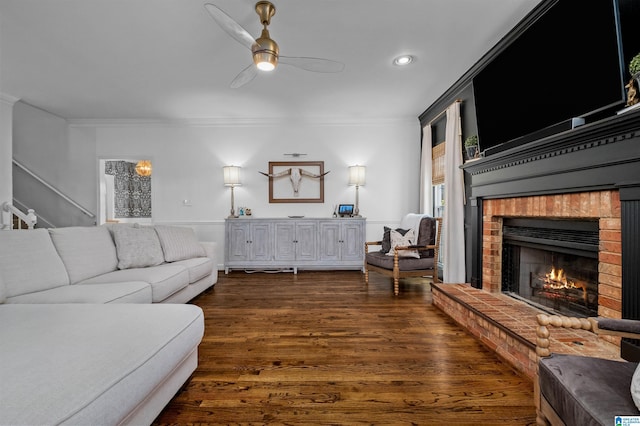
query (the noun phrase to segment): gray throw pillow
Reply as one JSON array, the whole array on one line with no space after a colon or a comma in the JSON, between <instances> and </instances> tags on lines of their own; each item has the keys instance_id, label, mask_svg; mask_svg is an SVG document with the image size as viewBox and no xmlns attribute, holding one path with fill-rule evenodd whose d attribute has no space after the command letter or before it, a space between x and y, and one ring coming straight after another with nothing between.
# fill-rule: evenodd
<instances>
[{"instance_id":1,"label":"gray throw pillow","mask_svg":"<svg viewBox=\"0 0 640 426\"><path fill-rule=\"evenodd\" d=\"M171 262L199 257L207 257L204 249L197 240L193 229L186 227L163 225L156 225L155 229L161 244L164 255L165 262Z\"/></svg>"},{"instance_id":2,"label":"gray throw pillow","mask_svg":"<svg viewBox=\"0 0 640 426\"><path fill-rule=\"evenodd\" d=\"M138 268L158 265L164 262L164 258L160 242L156 233L152 227L141 227L117 226L112 228L118 260L118 269Z\"/></svg>"}]
</instances>

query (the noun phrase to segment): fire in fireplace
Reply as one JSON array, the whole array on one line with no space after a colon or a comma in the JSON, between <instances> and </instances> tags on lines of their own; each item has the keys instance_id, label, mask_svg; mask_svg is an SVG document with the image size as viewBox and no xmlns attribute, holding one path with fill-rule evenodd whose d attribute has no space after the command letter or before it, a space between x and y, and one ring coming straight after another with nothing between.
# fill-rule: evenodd
<instances>
[{"instance_id":1,"label":"fire in fireplace","mask_svg":"<svg viewBox=\"0 0 640 426\"><path fill-rule=\"evenodd\" d=\"M597 315L598 301L598 223L593 221L522 219L505 219L503 223L503 246L502 291L550 312L584 317Z\"/></svg>"}]
</instances>

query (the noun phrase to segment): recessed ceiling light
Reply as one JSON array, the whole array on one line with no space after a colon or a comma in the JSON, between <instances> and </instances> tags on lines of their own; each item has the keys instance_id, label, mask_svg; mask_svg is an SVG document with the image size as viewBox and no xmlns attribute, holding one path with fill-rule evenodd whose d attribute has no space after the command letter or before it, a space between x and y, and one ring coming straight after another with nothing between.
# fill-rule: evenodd
<instances>
[{"instance_id":1,"label":"recessed ceiling light","mask_svg":"<svg viewBox=\"0 0 640 426\"><path fill-rule=\"evenodd\" d=\"M409 64L413 62L414 61L414 57L410 55L404 55L396 57L393 61L393 64L399 66L404 66Z\"/></svg>"}]
</instances>

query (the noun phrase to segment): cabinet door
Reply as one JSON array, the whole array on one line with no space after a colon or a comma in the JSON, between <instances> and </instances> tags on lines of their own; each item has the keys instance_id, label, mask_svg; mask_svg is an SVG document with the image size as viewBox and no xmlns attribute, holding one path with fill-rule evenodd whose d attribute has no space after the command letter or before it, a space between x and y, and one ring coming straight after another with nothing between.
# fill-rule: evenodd
<instances>
[{"instance_id":1,"label":"cabinet door","mask_svg":"<svg viewBox=\"0 0 640 426\"><path fill-rule=\"evenodd\" d=\"M251 238L250 240L251 256L250 260L263 261L268 261L272 260L272 246L271 225L268 223L251 223Z\"/></svg>"},{"instance_id":2,"label":"cabinet door","mask_svg":"<svg viewBox=\"0 0 640 426\"><path fill-rule=\"evenodd\" d=\"M312 261L317 259L317 227L316 222L312 222L296 222L295 242L296 240L296 260Z\"/></svg>"},{"instance_id":3,"label":"cabinet door","mask_svg":"<svg viewBox=\"0 0 640 426\"><path fill-rule=\"evenodd\" d=\"M338 221L332 221L328 222L320 222L320 260L332 260L336 261L340 260L340 245L341 247L340 224Z\"/></svg>"},{"instance_id":4,"label":"cabinet door","mask_svg":"<svg viewBox=\"0 0 640 426\"><path fill-rule=\"evenodd\" d=\"M342 255L341 260L363 260L364 252L364 245L363 228L361 222L346 222L342 224Z\"/></svg>"},{"instance_id":5,"label":"cabinet door","mask_svg":"<svg viewBox=\"0 0 640 426\"><path fill-rule=\"evenodd\" d=\"M250 234L250 224L248 223L232 222L228 224L228 241L229 247L227 248L228 260L231 261L245 261L250 259L250 254L249 250L251 237Z\"/></svg>"},{"instance_id":6,"label":"cabinet door","mask_svg":"<svg viewBox=\"0 0 640 426\"><path fill-rule=\"evenodd\" d=\"M296 259L296 228L294 222L276 222L274 226L274 256L275 260L291 261Z\"/></svg>"}]
</instances>

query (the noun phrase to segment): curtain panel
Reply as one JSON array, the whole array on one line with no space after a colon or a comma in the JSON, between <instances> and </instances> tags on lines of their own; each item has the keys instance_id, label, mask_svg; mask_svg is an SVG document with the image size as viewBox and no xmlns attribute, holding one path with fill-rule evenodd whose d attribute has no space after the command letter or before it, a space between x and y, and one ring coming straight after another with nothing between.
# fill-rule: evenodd
<instances>
[{"instance_id":1,"label":"curtain panel","mask_svg":"<svg viewBox=\"0 0 640 426\"><path fill-rule=\"evenodd\" d=\"M465 283L465 251L464 228L464 213L465 195L463 170L459 167L463 164L462 147L462 137L460 113L460 102L456 101L447 109L446 116L445 181L444 195L445 203L443 221L443 238L445 242L443 249L443 281L449 283Z\"/></svg>"},{"instance_id":2,"label":"curtain panel","mask_svg":"<svg viewBox=\"0 0 640 426\"><path fill-rule=\"evenodd\" d=\"M152 214L151 207L151 176L140 176L135 170L136 163L124 161L105 161L105 174L114 175L114 204L115 218L151 218Z\"/></svg>"},{"instance_id":3,"label":"curtain panel","mask_svg":"<svg viewBox=\"0 0 640 426\"><path fill-rule=\"evenodd\" d=\"M431 125L426 125L423 129L423 133L421 151L421 162L420 185L420 213L433 215L432 184L432 134Z\"/></svg>"}]
</instances>

